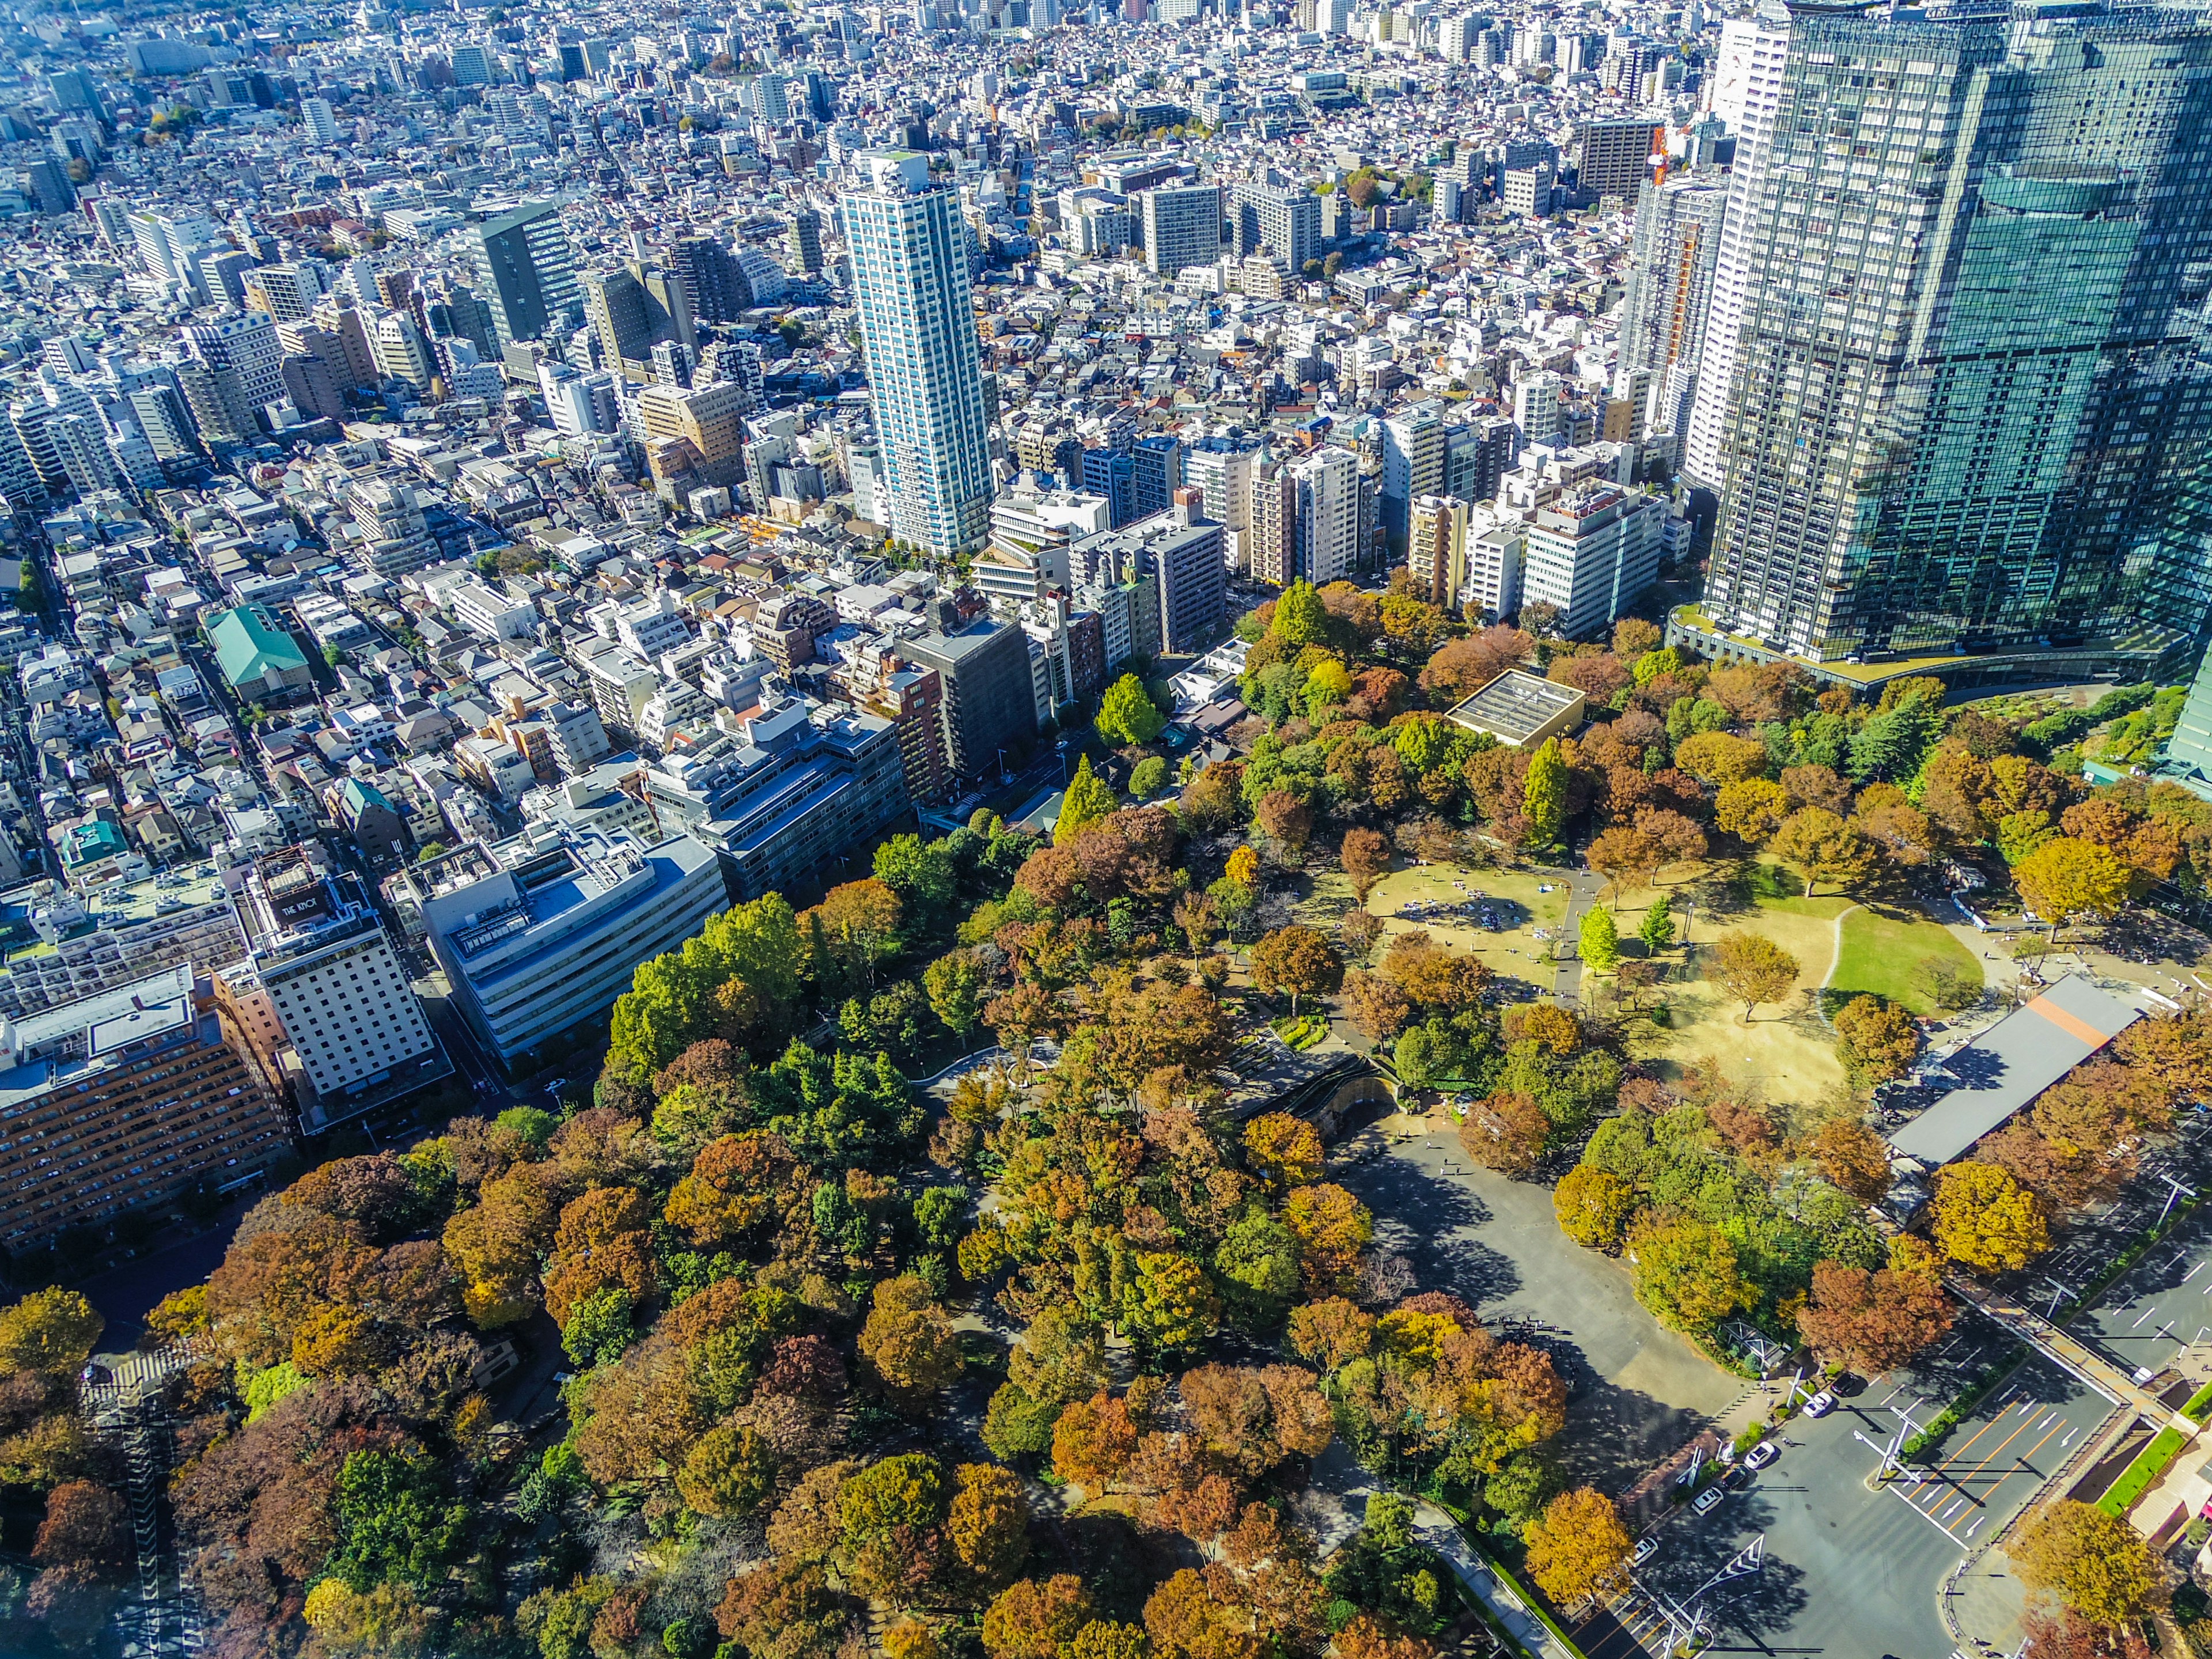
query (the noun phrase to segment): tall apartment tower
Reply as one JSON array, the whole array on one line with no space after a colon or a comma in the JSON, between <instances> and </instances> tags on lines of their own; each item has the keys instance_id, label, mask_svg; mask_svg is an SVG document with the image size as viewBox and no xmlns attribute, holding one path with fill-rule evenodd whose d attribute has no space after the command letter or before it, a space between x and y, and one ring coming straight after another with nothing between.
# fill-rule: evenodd
<instances>
[{"instance_id":1,"label":"tall apartment tower","mask_svg":"<svg viewBox=\"0 0 2212 1659\"><path fill-rule=\"evenodd\" d=\"M1261 250L1275 256L1294 276L1310 259L1318 257L1322 238L1322 201L1305 188L1278 183L1272 176L1265 181L1237 183L1232 190L1231 215L1235 228L1235 250L1240 258Z\"/></svg>"},{"instance_id":2,"label":"tall apartment tower","mask_svg":"<svg viewBox=\"0 0 2212 1659\"><path fill-rule=\"evenodd\" d=\"M1638 370L1651 370L1656 378L1678 361L1695 365L1702 349L1727 192L1725 186L1695 173L1644 185L1638 201L1631 259L1621 312L1618 374L1622 380Z\"/></svg>"},{"instance_id":3,"label":"tall apartment tower","mask_svg":"<svg viewBox=\"0 0 2212 1659\"><path fill-rule=\"evenodd\" d=\"M1650 176L1650 161L1654 147L1654 133L1663 123L1634 118L1583 121L1577 125L1577 180L1583 194L1633 198Z\"/></svg>"},{"instance_id":4,"label":"tall apartment tower","mask_svg":"<svg viewBox=\"0 0 2212 1659\"><path fill-rule=\"evenodd\" d=\"M821 216L813 208L802 206L794 211L787 232L787 251L792 268L808 276L819 275L823 268Z\"/></svg>"},{"instance_id":5,"label":"tall apartment tower","mask_svg":"<svg viewBox=\"0 0 2212 1659\"><path fill-rule=\"evenodd\" d=\"M1212 184L1160 187L1139 193L1146 266L1156 275L1171 278L1185 266L1212 264L1222 257L1220 187Z\"/></svg>"},{"instance_id":6,"label":"tall apartment tower","mask_svg":"<svg viewBox=\"0 0 2212 1659\"><path fill-rule=\"evenodd\" d=\"M2134 633L2146 623L2197 634L2212 593L2201 526L2212 392L2201 316L2212 234L2212 32L2193 14L2133 11L2052 17L1967 15L1956 21L1881 22L1799 14L1743 249L1759 280L1747 296L1718 445L1721 499L1705 605L1720 625L1812 659L2019 649Z\"/></svg>"},{"instance_id":7,"label":"tall apartment tower","mask_svg":"<svg viewBox=\"0 0 2212 1659\"><path fill-rule=\"evenodd\" d=\"M853 264L854 303L867 363L895 537L945 557L975 549L985 540L991 487L986 410L968 258L968 234L954 189L930 183L927 155L909 151L878 151L859 157L866 183L842 200L843 222Z\"/></svg>"},{"instance_id":8,"label":"tall apartment tower","mask_svg":"<svg viewBox=\"0 0 2212 1659\"><path fill-rule=\"evenodd\" d=\"M558 202L527 201L480 222L476 228L477 261L499 346L535 338L577 305L580 297L573 252L562 222Z\"/></svg>"},{"instance_id":9,"label":"tall apartment tower","mask_svg":"<svg viewBox=\"0 0 2212 1659\"><path fill-rule=\"evenodd\" d=\"M1297 573L1317 586L1346 578L1358 563L1360 544L1360 478L1358 460L1350 449L1329 446L1294 464L1291 469L1296 482L1296 526L1299 568Z\"/></svg>"},{"instance_id":10,"label":"tall apartment tower","mask_svg":"<svg viewBox=\"0 0 2212 1659\"><path fill-rule=\"evenodd\" d=\"M1765 147L1780 98L1792 24L1778 0L1767 0L1751 18L1724 21L1712 79L1711 110L1737 139L1715 264L1711 295L1697 369L1699 389L1692 403L1681 469L1689 480L1710 489L1718 488L1720 430L1747 295L1759 274L1747 254L1747 243L1765 159Z\"/></svg>"},{"instance_id":11,"label":"tall apartment tower","mask_svg":"<svg viewBox=\"0 0 2212 1659\"><path fill-rule=\"evenodd\" d=\"M1454 497L1424 495L1409 503L1408 561L1412 592L1433 605L1448 609L1455 609L1468 575L1468 504Z\"/></svg>"}]
</instances>

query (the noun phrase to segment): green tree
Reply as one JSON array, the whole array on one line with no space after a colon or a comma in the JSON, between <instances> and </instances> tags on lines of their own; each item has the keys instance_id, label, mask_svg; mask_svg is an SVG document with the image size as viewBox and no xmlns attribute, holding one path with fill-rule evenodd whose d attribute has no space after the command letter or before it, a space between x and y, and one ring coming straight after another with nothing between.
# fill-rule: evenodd
<instances>
[{"instance_id":1,"label":"green tree","mask_svg":"<svg viewBox=\"0 0 2212 1659\"><path fill-rule=\"evenodd\" d=\"M1159 756L1147 756L1133 769L1130 780L1130 792L1133 799L1141 802L1158 795L1165 784L1168 774L1167 761Z\"/></svg>"},{"instance_id":2,"label":"green tree","mask_svg":"<svg viewBox=\"0 0 2212 1659\"><path fill-rule=\"evenodd\" d=\"M958 878L953 851L946 839L924 842L919 836L908 832L878 844L873 856L873 874L900 896L902 915L911 923L916 934L927 934L948 915L957 896Z\"/></svg>"},{"instance_id":3,"label":"green tree","mask_svg":"<svg viewBox=\"0 0 2212 1659\"><path fill-rule=\"evenodd\" d=\"M617 1358L635 1338L632 1297L628 1291L620 1285L607 1285L587 1293L574 1304L561 1329L563 1351L579 1365L590 1367Z\"/></svg>"},{"instance_id":4,"label":"green tree","mask_svg":"<svg viewBox=\"0 0 2212 1659\"><path fill-rule=\"evenodd\" d=\"M1213 1260L1234 1322L1249 1331L1273 1328L1297 1297L1300 1283L1298 1243L1294 1235L1265 1209L1255 1206L1224 1232Z\"/></svg>"},{"instance_id":5,"label":"green tree","mask_svg":"<svg viewBox=\"0 0 2212 1659\"><path fill-rule=\"evenodd\" d=\"M1293 657L1305 646L1325 641L1328 623L1327 609L1317 591L1310 582L1301 579L1290 583L1276 603L1268 633L1282 641L1285 656Z\"/></svg>"},{"instance_id":6,"label":"green tree","mask_svg":"<svg viewBox=\"0 0 2212 1659\"><path fill-rule=\"evenodd\" d=\"M607 1066L641 1085L695 1041L711 1036L732 1036L720 1028L729 1010L746 1006L759 1012L735 1036L753 1042L777 1037L800 992L799 967L805 956L795 916L782 896L772 893L714 916L684 946L641 963L634 973L632 989L617 1000L612 1015ZM736 999L725 988L735 982L745 996Z\"/></svg>"},{"instance_id":7,"label":"green tree","mask_svg":"<svg viewBox=\"0 0 2212 1659\"><path fill-rule=\"evenodd\" d=\"M721 1425L707 1431L692 1446L677 1475L678 1488L688 1506L701 1515L738 1516L756 1509L775 1487L775 1462L769 1443L751 1427Z\"/></svg>"},{"instance_id":8,"label":"green tree","mask_svg":"<svg viewBox=\"0 0 2212 1659\"><path fill-rule=\"evenodd\" d=\"M1670 947L1674 942L1674 927L1668 897L1663 893L1656 896L1644 913L1638 930L1638 936L1648 949L1655 952Z\"/></svg>"},{"instance_id":9,"label":"green tree","mask_svg":"<svg viewBox=\"0 0 2212 1659\"><path fill-rule=\"evenodd\" d=\"M1684 1217L1642 1225L1631 1234L1627 1246L1634 1261L1633 1281L1636 1296L1663 1324L1688 1334L1702 1335L1729 1314L1750 1304L1755 1294L1741 1276L1735 1249L1725 1234L1708 1223Z\"/></svg>"},{"instance_id":10,"label":"green tree","mask_svg":"<svg viewBox=\"0 0 2212 1659\"><path fill-rule=\"evenodd\" d=\"M1610 908L1598 904L1584 915L1579 926L1579 952L1583 963L1595 973L1611 972L1620 961L1619 933Z\"/></svg>"},{"instance_id":11,"label":"green tree","mask_svg":"<svg viewBox=\"0 0 2212 1659\"><path fill-rule=\"evenodd\" d=\"M51 1286L34 1291L0 1312L0 1371L29 1371L49 1376L72 1376L82 1367L104 1332L105 1320L80 1292Z\"/></svg>"},{"instance_id":12,"label":"green tree","mask_svg":"<svg viewBox=\"0 0 2212 1659\"><path fill-rule=\"evenodd\" d=\"M972 950L963 948L950 952L930 963L923 971L922 982L932 1011L963 1043L979 1024L988 977Z\"/></svg>"},{"instance_id":13,"label":"green tree","mask_svg":"<svg viewBox=\"0 0 2212 1659\"><path fill-rule=\"evenodd\" d=\"M1065 792L1054 838L1055 844L1065 845L1085 826L1105 818L1116 810L1118 804L1113 787L1093 773L1088 754L1081 758L1076 773Z\"/></svg>"},{"instance_id":14,"label":"green tree","mask_svg":"<svg viewBox=\"0 0 2212 1659\"><path fill-rule=\"evenodd\" d=\"M1167 722L1137 675L1126 673L1106 690L1095 726L1102 738L1117 747L1146 744L1157 739Z\"/></svg>"},{"instance_id":15,"label":"green tree","mask_svg":"<svg viewBox=\"0 0 2212 1659\"><path fill-rule=\"evenodd\" d=\"M1524 785L1524 814L1531 823L1533 839L1538 846L1547 846L1557 842L1565 817L1567 770L1556 738L1547 738L1531 757Z\"/></svg>"},{"instance_id":16,"label":"green tree","mask_svg":"<svg viewBox=\"0 0 2212 1659\"><path fill-rule=\"evenodd\" d=\"M1139 1346L1153 1352L1170 1352L1193 1348L1212 1327L1216 1307L1204 1273L1188 1257L1166 1252L1139 1254L1121 1306L1121 1322L1125 1333Z\"/></svg>"},{"instance_id":17,"label":"green tree","mask_svg":"<svg viewBox=\"0 0 2212 1659\"><path fill-rule=\"evenodd\" d=\"M329 1511L336 1540L324 1569L362 1594L386 1581L401 1581L424 1590L444 1579L446 1569L459 1553L467 1522L466 1506L442 1497L434 1461L421 1449L355 1451L345 1459L331 1496Z\"/></svg>"}]
</instances>

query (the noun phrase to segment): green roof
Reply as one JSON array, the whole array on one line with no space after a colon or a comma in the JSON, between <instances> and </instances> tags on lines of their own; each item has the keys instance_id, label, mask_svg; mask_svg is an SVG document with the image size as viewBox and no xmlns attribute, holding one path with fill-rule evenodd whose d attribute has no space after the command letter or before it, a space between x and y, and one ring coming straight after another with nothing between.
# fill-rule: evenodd
<instances>
[{"instance_id":1,"label":"green roof","mask_svg":"<svg viewBox=\"0 0 2212 1659\"><path fill-rule=\"evenodd\" d=\"M206 624L222 672L232 687L307 668L307 659L295 642L263 605L247 604L218 614Z\"/></svg>"}]
</instances>

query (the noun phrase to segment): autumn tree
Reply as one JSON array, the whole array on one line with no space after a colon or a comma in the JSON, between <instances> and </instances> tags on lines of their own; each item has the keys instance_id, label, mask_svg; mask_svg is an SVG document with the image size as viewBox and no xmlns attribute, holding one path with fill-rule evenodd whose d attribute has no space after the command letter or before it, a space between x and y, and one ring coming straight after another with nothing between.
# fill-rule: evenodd
<instances>
[{"instance_id":1,"label":"autumn tree","mask_svg":"<svg viewBox=\"0 0 2212 1659\"><path fill-rule=\"evenodd\" d=\"M1318 1182L1325 1170L1325 1157L1319 1133L1311 1123L1288 1112L1273 1112L1258 1115L1247 1124L1243 1135L1247 1167L1279 1191Z\"/></svg>"},{"instance_id":2,"label":"autumn tree","mask_svg":"<svg viewBox=\"0 0 2212 1659\"><path fill-rule=\"evenodd\" d=\"M1801 967L1796 958L1762 935L1741 930L1723 934L1714 951L1715 977L1724 988L1745 1004L1744 1023L1749 1024L1752 1012L1760 1002L1781 1002L1795 986Z\"/></svg>"},{"instance_id":3,"label":"autumn tree","mask_svg":"<svg viewBox=\"0 0 2212 1659\"><path fill-rule=\"evenodd\" d=\"M1920 1029L1908 1010L1869 994L1856 998L1835 1012L1832 1022L1838 1036L1838 1054L1848 1073L1864 1085L1901 1078L1911 1070L1920 1046Z\"/></svg>"},{"instance_id":4,"label":"autumn tree","mask_svg":"<svg viewBox=\"0 0 2212 1659\"><path fill-rule=\"evenodd\" d=\"M1073 1401L1062 1410L1053 1431L1051 1443L1053 1468L1061 1480L1079 1486L1093 1498L1103 1494L1126 1470L1137 1449L1139 1431L1126 1400L1099 1392L1086 1401Z\"/></svg>"},{"instance_id":5,"label":"autumn tree","mask_svg":"<svg viewBox=\"0 0 2212 1659\"><path fill-rule=\"evenodd\" d=\"M1753 738L1741 738L1715 730L1688 736L1674 747L1674 757L1676 766L1705 783L1723 787L1764 774L1767 763L1765 743Z\"/></svg>"},{"instance_id":6,"label":"autumn tree","mask_svg":"<svg viewBox=\"0 0 2212 1659\"><path fill-rule=\"evenodd\" d=\"M1532 1173L1545 1152L1553 1124L1531 1096L1516 1091L1499 1091L1472 1104L1459 1127L1460 1142L1472 1161L1519 1180Z\"/></svg>"},{"instance_id":7,"label":"autumn tree","mask_svg":"<svg viewBox=\"0 0 2212 1659\"><path fill-rule=\"evenodd\" d=\"M1985 1161L1970 1160L1945 1166L1936 1176L1933 1231L1936 1245L1947 1258L1984 1273L2016 1270L2043 1253L2049 1246L2048 1222L2035 1198L2008 1171Z\"/></svg>"},{"instance_id":8,"label":"autumn tree","mask_svg":"<svg viewBox=\"0 0 2212 1659\"><path fill-rule=\"evenodd\" d=\"M1074 1574L1060 1574L1045 1580L1028 1579L1012 1584L998 1595L984 1614L981 1632L983 1646L991 1659L1055 1659L1094 1617L1093 1605L1081 1579Z\"/></svg>"},{"instance_id":9,"label":"autumn tree","mask_svg":"<svg viewBox=\"0 0 2212 1659\"><path fill-rule=\"evenodd\" d=\"M1279 846L1294 860L1302 854L1313 827L1313 810L1290 791L1277 789L1262 795L1255 811L1255 822L1269 840Z\"/></svg>"},{"instance_id":10,"label":"autumn tree","mask_svg":"<svg viewBox=\"0 0 2212 1659\"><path fill-rule=\"evenodd\" d=\"M897 893L885 883L871 877L831 888L819 906L807 915L819 921L836 964L849 975L863 977L872 986L879 964L896 949L902 909Z\"/></svg>"},{"instance_id":11,"label":"autumn tree","mask_svg":"<svg viewBox=\"0 0 2212 1659\"><path fill-rule=\"evenodd\" d=\"M1618 965L1620 959L1619 930L1610 908L1597 905L1584 915L1578 927L1578 953L1585 966L1594 973L1609 973Z\"/></svg>"},{"instance_id":12,"label":"autumn tree","mask_svg":"<svg viewBox=\"0 0 2212 1659\"><path fill-rule=\"evenodd\" d=\"M1820 1125L1806 1141L1806 1150L1811 1154L1823 1177L1863 1204L1875 1203L1887 1194L1893 1182L1885 1141L1863 1121L1840 1115Z\"/></svg>"},{"instance_id":13,"label":"autumn tree","mask_svg":"<svg viewBox=\"0 0 2212 1659\"><path fill-rule=\"evenodd\" d=\"M1764 778L1745 778L1727 784L1719 790L1715 804L1715 821L1721 829L1752 847L1765 843L1791 812L1790 797L1784 786Z\"/></svg>"},{"instance_id":14,"label":"autumn tree","mask_svg":"<svg viewBox=\"0 0 2212 1659\"><path fill-rule=\"evenodd\" d=\"M926 1400L950 1384L961 1370L962 1361L951 1322L921 1278L908 1275L883 1280L875 1286L871 1310L859 1338L859 1348L890 1388L912 1400Z\"/></svg>"},{"instance_id":15,"label":"autumn tree","mask_svg":"<svg viewBox=\"0 0 2212 1659\"><path fill-rule=\"evenodd\" d=\"M1027 1559L1028 1508L1019 1480L1011 1471L993 1463L970 1463L959 1466L954 1472L956 1491L946 1512L945 1532L954 1571L966 1595L977 1601L998 1594L1012 1583Z\"/></svg>"},{"instance_id":16,"label":"autumn tree","mask_svg":"<svg viewBox=\"0 0 2212 1659\"><path fill-rule=\"evenodd\" d=\"M2128 866L2109 850L2093 842L2061 836L2045 843L2013 867L2012 876L2024 902L2039 919L2049 922L2054 945L2061 927L2079 917L2110 915L2117 911L2127 896L2130 879Z\"/></svg>"},{"instance_id":17,"label":"autumn tree","mask_svg":"<svg viewBox=\"0 0 2212 1659\"><path fill-rule=\"evenodd\" d=\"M1527 1529L1527 1563L1538 1585L1554 1603L1565 1608L1608 1589L1618 1583L1633 1550L1633 1540L1620 1520L1613 1501L1592 1488L1585 1487L1563 1492L1551 1500L1541 1516Z\"/></svg>"},{"instance_id":18,"label":"autumn tree","mask_svg":"<svg viewBox=\"0 0 2212 1659\"><path fill-rule=\"evenodd\" d=\"M2166 1577L2159 1556L2125 1519L2107 1515L2093 1504L2058 1498L2032 1515L2006 1550L2029 1589L2047 1594L2094 1624L2116 1629L2141 1620L2164 1606L2166 1596Z\"/></svg>"},{"instance_id":19,"label":"autumn tree","mask_svg":"<svg viewBox=\"0 0 2212 1659\"><path fill-rule=\"evenodd\" d=\"M1302 1268L1310 1286L1319 1291L1347 1289L1356 1277L1359 1255L1373 1239L1372 1214L1345 1189L1330 1182L1293 1188L1285 1200L1282 1218L1299 1241Z\"/></svg>"},{"instance_id":20,"label":"autumn tree","mask_svg":"<svg viewBox=\"0 0 2212 1659\"><path fill-rule=\"evenodd\" d=\"M1389 869L1391 857L1389 842L1380 831L1365 828L1353 828L1346 832L1340 850L1340 862L1360 903L1364 905L1376 884Z\"/></svg>"},{"instance_id":21,"label":"autumn tree","mask_svg":"<svg viewBox=\"0 0 2212 1659\"><path fill-rule=\"evenodd\" d=\"M1921 1275L1884 1268L1872 1272L1825 1260L1813 1266L1809 1302L1798 1312L1798 1328L1808 1347L1821 1359L1839 1363L1863 1376L1876 1376L1908 1360L1950 1328L1949 1302L1939 1286Z\"/></svg>"},{"instance_id":22,"label":"autumn tree","mask_svg":"<svg viewBox=\"0 0 2212 1659\"><path fill-rule=\"evenodd\" d=\"M1563 1176L1553 1192L1554 1209L1563 1233L1579 1244L1612 1253L1620 1248L1625 1230L1636 1212L1638 1200L1633 1186L1620 1177L1585 1164L1577 1164Z\"/></svg>"},{"instance_id":23,"label":"autumn tree","mask_svg":"<svg viewBox=\"0 0 2212 1659\"><path fill-rule=\"evenodd\" d=\"M1849 886L1864 879L1877 863L1877 848L1856 825L1820 807L1806 807L1794 813L1782 823L1770 843L1770 849L1784 862L1797 869L1805 880L1805 896L1811 898L1819 882L1826 881Z\"/></svg>"},{"instance_id":24,"label":"autumn tree","mask_svg":"<svg viewBox=\"0 0 2212 1659\"><path fill-rule=\"evenodd\" d=\"M1054 847L1067 847L1082 830L1112 815L1118 804L1113 787L1093 772L1087 752L1079 759L1077 770L1063 794L1060 813L1054 827Z\"/></svg>"},{"instance_id":25,"label":"autumn tree","mask_svg":"<svg viewBox=\"0 0 2212 1659\"><path fill-rule=\"evenodd\" d=\"M1291 924L1267 935L1253 945L1250 954L1253 984L1265 994L1289 994L1294 1018L1302 996L1324 994L1335 989L1343 981L1343 963L1323 933L1301 924Z\"/></svg>"},{"instance_id":26,"label":"autumn tree","mask_svg":"<svg viewBox=\"0 0 2212 1659\"><path fill-rule=\"evenodd\" d=\"M0 1311L0 1370L29 1372L46 1376L73 1376L83 1366L104 1332L105 1320L80 1292L51 1286L33 1292Z\"/></svg>"}]
</instances>

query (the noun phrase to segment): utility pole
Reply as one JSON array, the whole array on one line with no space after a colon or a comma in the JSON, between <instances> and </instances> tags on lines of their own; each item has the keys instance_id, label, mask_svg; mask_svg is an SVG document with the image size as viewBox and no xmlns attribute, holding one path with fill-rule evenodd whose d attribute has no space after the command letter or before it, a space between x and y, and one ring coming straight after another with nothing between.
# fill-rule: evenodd
<instances>
[{"instance_id":1,"label":"utility pole","mask_svg":"<svg viewBox=\"0 0 2212 1659\"><path fill-rule=\"evenodd\" d=\"M1693 1647L1705 1629L1706 1611L1702 1603L1707 1593L1729 1582L1757 1574L1763 1570L1763 1533L1740 1552L1688 1597L1679 1602L1656 1591L1649 1592L1668 1623L1666 1651L1669 1654Z\"/></svg>"}]
</instances>

